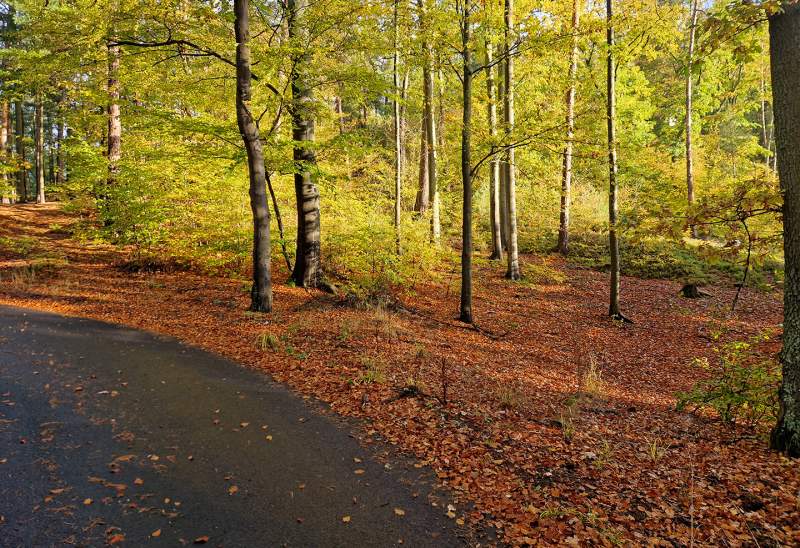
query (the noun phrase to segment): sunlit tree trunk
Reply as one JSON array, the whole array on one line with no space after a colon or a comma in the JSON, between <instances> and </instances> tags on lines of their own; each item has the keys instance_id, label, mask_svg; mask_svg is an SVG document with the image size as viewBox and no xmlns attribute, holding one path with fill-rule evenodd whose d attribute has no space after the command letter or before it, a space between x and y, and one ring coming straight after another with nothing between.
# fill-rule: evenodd
<instances>
[{"instance_id":1,"label":"sunlit tree trunk","mask_svg":"<svg viewBox=\"0 0 800 548\"><path fill-rule=\"evenodd\" d=\"M36 94L34 108L34 149L35 179L37 202L41 204L45 203L45 168L43 128L44 122L43 104L40 93Z\"/></svg>"},{"instance_id":2,"label":"sunlit tree trunk","mask_svg":"<svg viewBox=\"0 0 800 548\"><path fill-rule=\"evenodd\" d=\"M609 315L615 319L621 319L619 295L620 289L620 266L619 245L617 231L618 210L617 165L616 136L616 101L615 78L615 65L614 56L615 40L613 14L613 0L606 0L607 14L607 128L609 171L609 247L611 268L610 297Z\"/></svg>"},{"instance_id":3,"label":"sunlit tree trunk","mask_svg":"<svg viewBox=\"0 0 800 548\"><path fill-rule=\"evenodd\" d=\"M507 168L505 181L508 219L508 241L507 268L506 277L513 280L521 280L521 274L518 253L517 217L516 208L516 179L515 150L512 146L507 153ZM515 122L514 101L514 60L511 50L511 41L514 28L513 0L505 0L505 52L506 56L505 67L505 102L504 115L506 128L509 133L513 132Z\"/></svg>"},{"instance_id":4,"label":"sunlit tree trunk","mask_svg":"<svg viewBox=\"0 0 800 548\"><path fill-rule=\"evenodd\" d=\"M779 393L780 407L778 422L771 435L771 443L774 448L794 457L800 457L800 97L798 93L800 86L800 3L783 2L783 12L769 17L770 50L775 136L778 159L778 172L783 198L784 251L785 265L783 343L781 356L782 368L782 382Z\"/></svg>"},{"instance_id":5,"label":"sunlit tree trunk","mask_svg":"<svg viewBox=\"0 0 800 548\"><path fill-rule=\"evenodd\" d=\"M691 9L691 16L689 32L689 39L687 69L685 89L685 145L686 165L687 199L690 209L693 205L695 200L695 191L693 161L692 123L693 115L693 71L695 44L696 31L698 12L698 0L692 0ZM693 224L690 228L692 237L697 237L696 227Z\"/></svg>"},{"instance_id":6,"label":"sunlit tree trunk","mask_svg":"<svg viewBox=\"0 0 800 548\"><path fill-rule=\"evenodd\" d=\"M0 127L0 156L4 161L8 159L9 153L9 126L11 125L9 103L3 100L0 104L0 123L2 127ZM3 203L14 203L16 200L16 186L14 185L9 191L9 195L3 194ZM0 183L4 188L8 186L8 174L4 172L0 176Z\"/></svg>"},{"instance_id":7,"label":"sunlit tree trunk","mask_svg":"<svg viewBox=\"0 0 800 548\"><path fill-rule=\"evenodd\" d=\"M17 172L17 191L18 199L22 202L28 201L27 182L27 168L25 164L25 145L24 141L25 135L25 129L24 106L22 101L15 101L14 105L15 117L15 130L14 137L17 160L19 164L19 168Z\"/></svg>"},{"instance_id":8,"label":"sunlit tree trunk","mask_svg":"<svg viewBox=\"0 0 800 548\"><path fill-rule=\"evenodd\" d=\"M420 149L418 189L414 210L419 213L425 213L429 207L429 181L428 158L429 160L428 149L427 124L426 115L423 109L420 133Z\"/></svg>"},{"instance_id":9,"label":"sunlit tree trunk","mask_svg":"<svg viewBox=\"0 0 800 548\"><path fill-rule=\"evenodd\" d=\"M66 165L64 147L64 141L66 137L66 123L60 120L58 120L56 124L57 128L56 149L56 185L58 186L66 182Z\"/></svg>"},{"instance_id":10,"label":"sunlit tree trunk","mask_svg":"<svg viewBox=\"0 0 800 548\"><path fill-rule=\"evenodd\" d=\"M401 109L399 97L401 93L400 70L399 64L400 60L399 41L399 0L394 0L394 44L393 67L393 79L395 98L393 102L394 116L394 131L395 149L394 222L396 234L396 245L398 255L401 251L401 235L400 231L401 215L402 163L402 152L401 129L402 124L401 115Z\"/></svg>"},{"instance_id":11,"label":"sunlit tree trunk","mask_svg":"<svg viewBox=\"0 0 800 548\"><path fill-rule=\"evenodd\" d=\"M289 37L293 40L300 51L294 56L291 74L292 99L290 108L294 146L293 155L295 166L294 180L297 211L297 234L296 255L292 278L295 284L300 287L318 287L322 281L321 254L320 196L316 181L316 156L312 147L315 137L312 84L309 75L310 56L305 18L308 7L308 0L288 0L288 25Z\"/></svg>"},{"instance_id":12,"label":"sunlit tree trunk","mask_svg":"<svg viewBox=\"0 0 800 548\"><path fill-rule=\"evenodd\" d=\"M471 0L464 0L461 17L462 57L462 105L463 109L461 155L461 170L463 190L462 215L462 246L461 271L460 320L467 323L473 323L472 302L472 257L473 253L472 228L472 199L471 144L472 92L473 69L470 49L471 33L471 23L470 18Z\"/></svg>"},{"instance_id":13,"label":"sunlit tree trunk","mask_svg":"<svg viewBox=\"0 0 800 548\"><path fill-rule=\"evenodd\" d=\"M569 228L570 218L571 188L573 173L573 143L575 122L574 117L578 57L579 19L581 9L579 0L573 0L571 32L572 30L572 43L570 55L569 80L569 86L566 98L566 140L563 158L561 195L560 202L560 216L557 249L560 253L566 255L569 249Z\"/></svg>"},{"instance_id":14,"label":"sunlit tree trunk","mask_svg":"<svg viewBox=\"0 0 800 548\"><path fill-rule=\"evenodd\" d=\"M433 49L428 41L424 38L423 45L424 64L423 69L423 96L424 119L426 127L425 137L427 156L428 204L431 209L431 236L433 241L438 242L440 238L440 209L437 175L437 131L434 100L434 82ZM427 8L424 0L418 0L420 15L420 20L423 30L423 36L427 31Z\"/></svg>"},{"instance_id":15,"label":"sunlit tree trunk","mask_svg":"<svg viewBox=\"0 0 800 548\"><path fill-rule=\"evenodd\" d=\"M266 193L266 174L262 146L257 125L250 108L251 96L251 73L249 23L249 0L234 0L236 51L236 104L237 124L246 150L248 167L250 203L253 217L253 279L250 310L257 312L270 312L272 308L271 269L270 217Z\"/></svg>"},{"instance_id":16,"label":"sunlit tree trunk","mask_svg":"<svg viewBox=\"0 0 800 548\"><path fill-rule=\"evenodd\" d=\"M492 244L491 260L503 260L503 248L501 239L499 190L500 184L500 162L495 143L492 148L492 157L490 161L489 178L489 207ZM496 139L497 133L497 97L495 77L496 70L493 65L493 48L491 42L487 41L486 46L488 115L489 132L492 139Z\"/></svg>"},{"instance_id":17,"label":"sunlit tree trunk","mask_svg":"<svg viewBox=\"0 0 800 548\"><path fill-rule=\"evenodd\" d=\"M120 46L110 43L108 47L108 79L107 92L108 96L107 121L107 149L108 171L107 181L109 188L116 182L119 171L119 161L121 157L121 136L122 130L120 112L120 86L119 79L120 57Z\"/></svg>"},{"instance_id":18,"label":"sunlit tree trunk","mask_svg":"<svg viewBox=\"0 0 800 548\"><path fill-rule=\"evenodd\" d=\"M500 227L500 238L503 251L508 250L508 211L507 188L506 182L507 178L508 166L507 158L505 154L501 154L498 158L499 191ZM500 76L498 79L498 103L501 108L502 114L502 119L505 120L505 63L502 61L498 63L498 72ZM508 137L504 136L504 140ZM506 131L504 126L504 132Z\"/></svg>"}]
</instances>

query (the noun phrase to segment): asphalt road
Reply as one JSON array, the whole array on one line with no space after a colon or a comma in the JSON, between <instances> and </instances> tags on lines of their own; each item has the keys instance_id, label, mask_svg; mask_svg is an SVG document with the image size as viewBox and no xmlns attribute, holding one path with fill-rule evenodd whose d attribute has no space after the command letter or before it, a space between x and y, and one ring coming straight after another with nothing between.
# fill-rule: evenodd
<instances>
[{"instance_id":1,"label":"asphalt road","mask_svg":"<svg viewBox=\"0 0 800 548\"><path fill-rule=\"evenodd\" d=\"M430 473L397 459L387 463L359 444L349 425L322 412L318 404L306 402L266 376L168 338L103 323L0 306L0 546L159 546L206 544L210 546L462 546L471 542L446 514L446 499L432 506Z\"/></svg>"}]
</instances>

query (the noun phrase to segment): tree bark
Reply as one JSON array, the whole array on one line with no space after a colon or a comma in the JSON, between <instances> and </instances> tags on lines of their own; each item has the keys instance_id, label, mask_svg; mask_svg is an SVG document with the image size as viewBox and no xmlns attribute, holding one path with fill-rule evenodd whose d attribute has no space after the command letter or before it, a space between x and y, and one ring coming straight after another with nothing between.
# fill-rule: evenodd
<instances>
[{"instance_id":1,"label":"tree bark","mask_svg":"<svg viewBox=\"0 0 800 548\"><path fill-rule=\"evenodd\" d=\"M292 278L296 286L311 288L319 286L322 278L321 259L320 196L315 180L316 156L311 146L315 137L315 122L313 116L313 103L312 84L308 74L310 62L308 36L303 19L308 6L308 0L288 0L288 29L290 39L295 40L299 51L295 56L290 77L291 81L292 97L290 108L294 146L293 155L295 166L294 180L297 210L297 236L296 255Z\"/></svg>"},{"instance_id":2,"label":"tree bark","mask_svg":"<svg viewBox=\"0 0 800 548\"><path fill-rule=\"evenodd\" d=\"M521 274L518 253L517 219L516 208L516 189L515 148L508 148L507 156L507 169L505 182L508 218L508 241L507 268L506 277L512 280L521 280ZM504 110L505 124L509 135L513 132L515 123L514 100L514 60L511 51L511 35L514 31L513 0L505 0L505 52L506 56L505 67L505 106Z\"/></svg>"},{"instance_id":3,"label":"tree bark","mask_svg":"<svg viewBox=\"0 0 800 548\"><path fill-rule=\"evenodd\" d=\"M424 64L423 71L424 119L426 126L427 175L428 183L428 201L432 211L431 220L431 237L434 242L438 242L440 238L440 210L439 195L437 183L437 157L436 153L437 145L436 119L434 106L433 49L428 41L424 38L423 45ZM425 5L425 0L418 0L420 12L420 22L423 28L423 36L428 32L425 26L427 22L427 9Z\"/></svg>"},{"instance_id":4,"label":"tree bark","mask_svg":"<svg viewBox=\"0 0 800 548\"><path fill-rule=\"evenodd\" d=\"M401 254L401 234L400 230L401 218L402 162L402 153L401 126L402 126L400 101L401 87L399 65L400 60L399 39L399 0L394 0L394 44L393 67L393 80L395 97L393 102L394 114L395 168L394 195L394 221L397 253Z\"/></svg>"},{"instance_id":5,"label":"tree bark","mask_svg":"<svg viewBox=\"0 0 800 548\"><path fill-rule=\"evenodd\" d=\"M610 297L609 316L615 319L622 319L619 300L620 286L620 266L619 245L617 231L618 209L617 180L616 121L615 71L614 56L615 40L613 14L613 0L606 0L607 15L607 128L609 171L609 243L611 270Z\"/></svg>"},{"instance_id":6,"label":"tree bark","mask_svg":"<svg viewBox=\"0 0 800 548\"><path fill-rule=\"evenodd\" d=\"M800 87L800 3L783 2L783 13L772 14L769 18L770 51L776 149L778 156L778 172L783 198L784 252L785 267L783 345L781 357L783 375L779 394L780 408L778 421L771 437L772 447L794 457L800 457L800 100L796 92Z\"/></svg>"},{"instance_id":7,"label":"tree bark","mask_svg":"<svg viewBox=\"0 0 800 548\"><path fill-rule=\"evenodd\" d=\"M569 83L566 99L566 124L567 128L562 170L562 183L560 203L560 211L559 230L557 248L558 252L564 255L568 254L569 248L569 232L572 178L573 174L573 166L574 110L575 106L579 37L578 32L579 28L580 0L573 0L571 29L572 33L572 45L570 54Z\"/></svg>"},{"instance_id":8,"label":"tree bark","mask_svg":"<svg viewBox=\"0 0 800 548\"><path fill-rule=\"evenodd\" d=\"M272 311L270 219L266 193L266 176L262 145L259 134L259 130L250 109L251 93L251 73L249 23L249 0L234 0L236 51L236 73L237 77L236 98L237 124L246 150L248 167L250 204L253 218L253 279L250 310L257 312L268 312Z\"/></svg>"},{"instance_id":9,"label":"tree bark","mask_svg":"<svg viewBox=\"0 0 800 548\"><path fill-rule=\"evenodd\" d=\"M4 162L7 160L9 155L9 127L11 123L9 103L3 100L0 104L0 156ZM14 203L16 200L16 184L10 190L9 195L3 194L3 203ZM0 175L2 183L2 187L7 188L8 174L4 172Z\"/></svg>"},{"instance_id":10,"label":"tree bark","mask_svg":"<svg viewBox=\"0 0 800 548\"><path fill-rule=\"evenodd\" d=\"M426 212L430 206L429 199L429 190L428 149L427 124L426 115L423 108L420 135L420 149L418 189L415 205L415 211L421 214Z\"/></svg>"},{"instance_id":11,"label":"tree bark","mask_svg":"<svg viewBox=\"0 0 800 548\"><path fill-rule=\"evenodd\" d=\"M461 166L463 190L462 211L462 246L461 271L460 320L467 323L473 323L472 303L472 258L473 252L472 229L472 188L471 155L472 86L473 74L470 46L471 36L471 23L470 18L471 0L464 0L461 26L463 71L462 76L462 100L463 106L461 156Z\"/></svg>"},{"instance_id":12,"label":"tree bark","mask_svg":"<svg viewBox=\"0 0 800 548\"><path fill-rule=\"evenodd\" d=\"M35 179L37 203L41 204L45 204L45 169L43 129L44 120L43 105L40 93L37 92L35 99L34 111L34 149Z\"/></svg>"},{"instance_id":13,"label":"tree bark","mask_svg":"<svg viewBox=\"0 0 800 548\"><path fill-rule=\"evenodd\" d=\"M698 13L698 0L692 0L688 50L687 69L685 88L685 144L686 166L687 196L687 201L690 208L694 205L695 197L693 159L692 127L693 109L693 70L696 30ZM697 233L695 225L690 225L691 236L697 238Z\"/></svg>"},{"instance_id":14,"label":"tree bark","mask_svg":"<svg viewBox=\"0 0 800 548\"><path fill-rule=\"evenodd\" d=\"M491 260L503 260L503 247L501 239L499 190L500 182L500 160L497 153L497 148L493 141L491 150L492 154L489 173L489 205L492 246ZM496 139L497 133L497 98L495 76L495 69L493 65L493 48L491 42L487 40L486 47L487 83L488 111L488 119L489 133L492 139Z\"/></svg>"},{"instance_id":15,"label":"tree bark","mask_svg":"<svg viewBox=\"0 0 800 548\"><path fill-rule=\"evenodd\" d=\"M14 139L15 143L17 160L19 163L19 169L17 173L17 194L20 201L24 203L28 201L27 184L27 168L25 164L25 142L24 144L25 132L24 105L22 101L16 101L14 105L15 115L15 130Z\"/></svg>"},{"instance_id":16,"label":"tree bark","mask_svg":"<svg viewBox=\"0 0 800 548\"><path fill-rule=\"evenodd\" d=\"M119 78L120 56L120 45L108 45L108 80L107 91L108 95L107 122L107 150L108 170L107 183L109 187L115 185L119 172L119 161L121 157L121 136L122 130L120 112L120 89Z\"/></svg>"},{"instance_id":17,"label":"tree bark","mask_svg":"<svg viewBox=\"0 0 800 548\"><path fill-rule=\"evenodd\" d=\"M56 185L59 186L66 182L66 164L63 146L66 135L65 126L66 128L66 123L59 120L57 124L56 155Z\"/></svg>"},{"instance_id":18,"label":"tree bark","mask_svg":"<svg viewBox=\"0 0 800 548\"><path fill-rule=\"evenodd\" d=\"M500 225L500 236L503 251L508 251L508 211L507 186L505 182L507 179L508 165L506 155L503 154L498 157L499 179ZM498 65L498 72L500 76L498 80L498 102L501 109L502 118L505 122L505 70L504 66L505 64L502 60ZM504 141L507 137L507 130L504 126Z\"/></svg>"}]
</instances>

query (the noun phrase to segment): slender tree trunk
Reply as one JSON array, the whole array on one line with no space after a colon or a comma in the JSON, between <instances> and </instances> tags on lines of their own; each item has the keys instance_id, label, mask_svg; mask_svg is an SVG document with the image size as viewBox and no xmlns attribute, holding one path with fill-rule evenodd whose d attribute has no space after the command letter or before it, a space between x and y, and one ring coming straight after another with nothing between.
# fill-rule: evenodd
<instances>
[{"instance_id":1,"label":"slender tree trunk","mask_svg":"<svg viewBox=\"0 0 800 548\"><path fill-rule=\"evenodd\" d=\"M472 188L471 155L472 83L473 78L471 54L470 50L471 32L471 23L470 18L471 0L464 0L461 31L462 41L462 57L463 65L462 82L463 104L461 157L461 166L463 190L462 230L461 284L460 307L460 320L467 323L473 323L472 302L472 257L473 253L472 228Z\"/></svg>"},{"instance_id":2,"label":"slender tree trunk","mask_svg":"<svg viewBox=\"0 0 800 548\"><path fill-rule=\"evenodd\" d=\"M297 41L300 51L295 57L291 74L292 101L290 107L294 145L293 156L295 167L294 183L297 206L297 236L296 255L292 278L295 284L300 287L318 287L322 281L321 254L320 196L316 181L316 156L311 146L314 142L315 126L313 115L313 101L312 86L308 74L310 59L308 48L308 33L305 29L305 18L309 0L288 0L289 15L288 20L289 38Z\"/></svg>"},{"instance_id":3,"label":"slender tree trunk","mask_svg":"<svg viewBox=\"0 0 800 548\"><path fill-rule=\"evenodd\" d=\"M249 23L249 0L234 0L236 51L236 72L237 76L236 103L237 123L247 154L250 202L253 218L253 280L250 310L257 312L270 312L272 308L271 268L270 216L266 193L266 174L261 140L256 122L250 110L251 92L251 73Z\"/></svg>"},{"instance_id":4,"label":"slender tree trunk","mask_svg":"<svg viewBox=\"0 0 800 548\"><path fill-rule=\"evenodd\" d=\"M108 84L107 88L108 98L107 122L108 126L107 133L107 150L108 170L107 183L109 187L113 186L116 182L119 171L119 161L121 157L121 136L122 130L120 112L120 86L119 79L120 57L120 47L116 45L108 45Z\"/></svg>"},{"instance_id":5,"label":"slender tree trunk","mask_svg":"<svg viewBox=\"0 0 800 548\"><path fill-rule=\"evenodd\" d=\"M764 155L764 160L765 166L769 169L771 166L771 156L770 152L772 148L772 138L769 132L767 113L767 107L766 84L763 69L760 80L760 127L761 131L760 136L761 146L768 151Z\"/></svg>"},{"instance_id":6,"label":"slender tree trunk","mask_svg":"<svg viewBox=\"0 0 800 548\"><path fill-rule=\"evenodd\" d=\"M59 120L57 123L56 156L56 185L60 187L66 180L65 165L65 157L63 147L64 140L66 136L65 127L65 123Z\"/></svg>"},{"instance_id":7,"label":"slender tree trunk","mask_svg":"<svg viewBox=\"0 0 800 548\"><path fill-rule=\"evenodd\" d=\"M781 358L783 375L779 395L780 406L779 417L771 438L772 447L794 457L800 457L800 100L796 91L800 88L800 3L783 2L783 12L769 16L770 50L776 149L779 157L778 172L783 198L784 249L785 265L783 343Z\"/></svg>"},{"instance_id":8,"label":"slender tree trunk","mask_svg":"<svg viewBox=\"0 0 800 548\"><path fill-rule=\"evenodd\" d=\"M35 176L37 203L41 204L45 204L45 170L44 149L43 128L44 120L43 105L40 93L37 93L35 99L34 112L34 152Z\"/></svg>"},{"instance_id":9,"label":"slender tree trunk","mask_svg":"<svg viewBox=\"0 0 800 548\"><path fill-rule=\"evenodd\" d=\"M393 79L395 98L393 102L394 112L395 166L395 179L394 190L395 194L394 213L394 222L396 234L396 241L397 253L400 254L401 250L401 240L400 225L401 221L402 151L401 128L402 124L401 115L401 109L399 97L401 93L400 71L399 64L400 60L399 41L399 0L394 0L394 45L393 68Z\"/></svg>"},{"instance_id":10,"label":"slender tree trunk","mask_svg":"<svg viewBox=\"0 0 800 548\"><path fill-rule=\"evenodd\" d=\"M502 248L506 252L508 249L508 211L507 188L506 182L508 175L508 164L506 154L501 154L498 159L499 183L500 233ZM498 72L500 76L498 80L498 102L501 106L502 118L505 122L505 63L501 61L498 65ZM507 130L504 122L504 133L503 140L508 139Z\"/></svg>"},{"instance_id":11,"label":"slender tree trunk","mask_svg":"<svg viewBox=\"0 0 800 548\"><path fill-rule=\"evenodd\" d=\"M415 211L421 214L426 212L430 205L429 199L430 195L429 189L428 148L427 124L426 115L423 108L423 112L421 121L420 140L419 180L418 189L415 205Z\"/></svg>"},{"instance_id":12,"label":"slender tree trunk","mask_svg":"<svg viewBox=\"0 0 800 548\"><path fill-rule=\"evenodd\" d=\"M9 103L5 100L0 103L0 123L2 127L0 127L0 156L4 162L7 160L9 155L9 127L11 123L10 114ZM9 195L3 194L3 203L14 203L16 200L16 184L10 190ZM0 176L0 181L4 188L8 187L8 174L4 172Z\"/></svg>"},{"instance_id":13,"label":"slender tree trunk","mask_svg":"<svg viewBox=\"0 0 800 548\"><path fill-rule=\"evenodd\" d=\"M335 97L335 110L337 118L338 124L339 134L343 135L345 131L344 124L344 117L342 99L340 95Z\"/></svg>"},{"instance_id":14,"label":"slender tree trunk","mask_svg":"<svg viewBox=\"0 0 800 548\"><path fill-rule=\"evenodd\" d=\"M15 143L17 160L19 163L19 169L17 173L17 193L21 202L28 202L27 168L25 164L26 160L25 155L25 142L24 144L25 132L24 105L22 101L16 101L14 105L15 115L15 132L14 139Z\"/></svg>"},{"instance_id":15,"label":"slender tree trunk","mask_svg":"<svg viewBox=\"0 0 800 548\"><path fill-rule=\"evenodd\" d=\"M508 251L507 258L508 264L506 277L512 280L521 280L521 274L518 253L518 241L516 203L516 182L515 149L509 148L507 156L506 193L508 216ZM505 105L504 112L506 129L509 133L513 132L515 123L514 102L514 60L511 51L511 35L514 31L513 0L505 0L505 51L506 55L505 70Z\"/></svg>"},{"instance_id":16,"label":"slender tree trunk","mask_svg":"<svg viewBox=\"0 0 800 548\"><path fill-rule=\"evenodd\" d=\"M497 152L497 148L493 141L492 148L492 157L490 162L489 179L489 206L492 247L491 260L503 260L503 248L501 239L499 191L500 181L500 162ZM495 76L496 71L493 62L493 50L491 42L487 40L486 48L487 80L488 114L488 123L490 135L494 142L497 136L497 100Z\"/></svg>"},{"instance_id":17,"label":"slender tree trunk","mask_svg":"<svg viewBox=\"0 0 800 548\"><path fill-rule=\"evenodd\" d=\"M621 319L619 296L620 290L620 260L617 230L618 207L617 182L616 119L615 63L614 59L615 37L613 23L613 0L606 0L607 13L607 128L609 171L609 241L611 272L609 316L615 319Z\"/></svg>"},{"instance_id":18,"label":"slender tree trunk","mask_svg":"<svg viewBox=\"0 0 800 548\"><path fill-rule=\"evenodd\" d=\"M693 110L693 70L696 30L698 13L698 0L692 0L689 34L688 59L687 64L685 104L685 144L686 166L687 194L687 201L690 208L694 205L695 198L693 160L692 126ZM690 229L692 237L697 237L696 227L691 224Z\"/></svg>"},{"instance_id":19,"label":"slender tree trunk","mask_svg":"<svg viewBox=\"0 0 800 548\"><path fill-rule=\"evenodd\" d=\"M433 242L438 242L440 238L440 210L439 195L437 183L437 157L436 153L437 145L436 119L434 105L433 50L430 44L424 39L423 46L424 63L423 72L424 118L426 126L426 142L428 178L428 201L432 210L431 225L431 234ZM420 12L420 21L423 28L423 35L428 31L425 27L427 23L425 0L418 0Z\"/></svg>"},{"instance_id":20,"label":"slender tree trunk","mask_svg":"<svg viewBox=\"0 0 800 548\"><path fill-rule=\"evenodd\" d=\"M566 98L566 140L563 159L559 230L557 248L558 252L564 255L568 254L569 248L569 232L572 178L573 174L573 164L574 112L575 108L579 37L579 21L581 5L579 0L573 0L572 21L572 43L570 55L569 80L569 86Z\"/></svg>"}]
</instances>

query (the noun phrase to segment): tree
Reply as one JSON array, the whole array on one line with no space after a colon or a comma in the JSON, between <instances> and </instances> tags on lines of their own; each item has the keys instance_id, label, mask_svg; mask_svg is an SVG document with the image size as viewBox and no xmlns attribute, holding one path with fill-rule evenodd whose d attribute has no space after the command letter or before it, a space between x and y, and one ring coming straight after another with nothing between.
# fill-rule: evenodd
<instances>
[{"instance_id":1,"label":"tree","mask_svg":"<svg viewBox=\"0 0 800 548\"><path fill-rule=\"evenodd\" d=\"M625 319L620 310L619 294L620 290L620 257L618 235L618 190L617 175L618 171L616 141L616 91L615 87L616 79L616 69L614 57L615 40L613 12L613 0L606 0L606 35L607 57L606 61L607 89L607 133L609 172L609 243L611 270L609 316L614 319Z\"/></svg>"},{"instance_id":2,"label":"tree","mask_svg":"<svg viewBox=\"0 0 800 548\"><path fill-rule=\"evenodd\" d=\"M41 204L45 203L45 167L43 130L44 118L42 98L40 92L36 94L34 108L34 153L35 175L35 183L37 202Z\"/></svg>"},{"instance_id":3,"label":"tree","mask_svg":"<svg viewBox=\"0 0 800 548\"><path fill-rule=\"evenodd\" d=\"M107 46L108 62L108 79L107 92L108 96L107 117L107 151L108 171L107 186L112 187L116 182L119 171L119 161L121 157L121 138L122 130L120 110L120 85L119 80L120 58L121 54L119 45L112 38Z\"/></svg>"},{"instance_id":4,"label":"tree","mask_svg":"<svg viewBox=\"0 0 800 548\"><path fill-rule=\"evenodd\" d=\"M507 201L507 227L508 241L507 268L506 277L512 280L521 280L521 273L518 254L518 239L516 205L516 181L515 148L509 147L506 154L505 187L505 197ZM505 9L504 13L505 21L505 46L504 81L505 85L504 108L504 120L507 133L511 134L514 130L515 119L514 104L514 60L511 49L511 36L514 30L513 0L505 0Z\"/></svg>"},{"instance_id":5,"label":"tree","mask_svg":"<svg viewBox=\"0 0 800 548\"><path fill-rule=\"evenodd\" d=\"M685 105L685 145L686 165L687 199L689 207L693 206L695 199L692 137L693 97L694 61L695 43L698 12L698 0L692 0L691 7L688 50L687 59ZM697 237L696 228L692 225L690 228L692 237Z\"/></svg>"},{"instance_id":6,"label":"tree","mask_svg":"<svg viewBox=\"0 0 800 548\"><path fill-rule=\"evenodd\" d=\"M778 172L783 199L784 255L785 267L784 300L783 345L781 354L782 370L782 382L779 394L780 408L778 421L771 437L772 447L795 457L800 457L800 100L796 92L800 87L800 3L785 0L782 4L782 11L772 14L769 18L770 50L775 132L778 160Z\"/></svg>"},{"instance_id":7,"label":"tree","mask_svg":"<svg viewBox=\"0 0 800 548\"><path fill-rule=\"evenodd\" d=\"M491 260L503 260L503 245L502 241L500 191L500 159L494 142L492 148L492 156L489 171L490 227L491 231L492 247ZM487 40L485 47L486 51L488 114L487 118L490 137L494 140L497 136L497 95L493 54L493 47L491 41Z\"/></svg>"},{"instance_id":8,"label":"tree","mask_svg":"<svg viewBox=\"0 0 800 548\"><path fill-rule=\"evenodd\" d=\"M401 89L399 64L400 60L399 39L399 0L394 0L393 21L393 41L394 45L393 66L393 81L395 97L393 101L394 127L395 163L394 214L394 223L396 232L397 254L401 253L401 236L400 232L402 192L402 137L401 133L402 125L400 98Z\"/></svg>"},{"instance_id":9,"label":"tree","mask_svg":"<svg viewBox=\"0 0 800 548\"><path fill-rule=\"evenodd\" d=\"M253 221L253 250L252 254L253 274L250 311L258 312L270 312L272 309L270 219L266 193L266 177L262 146L257 125L251 111L251 74L249 18L249 0L234 0L236 51L236 104L237 124L246 150L250 188L249 192Z\"/></svg>"},{"instance_id":10,"label":"tree","mask_svg":"<svg viewBox=\"0 0 800 548\"><path fill-rule=\"evenodd\" d=\"M14 139L16 150L16 156L19 167L17 173L17 195L19 200L24 203L28 200L27 186L27 165L25 159L25 129L24 104L22 100L18 100L14 102L15 120L15 128Z\"/></svg>"},{"instance_id":11,"label":"tree","mask_svg":"<svg viewBox=\"0 0 800 548\"><path fill-rule=\"evenodd\" d=\"M318 287L322 280L321 255L320 196L316 181L316 158L313 148L315 125L313 110L313 89L309 73L310 67L309 34L304 20L309 6L307 0L288 0L288 32L297 52L294 56L290 75L292 96L290 110L292 120L293 156L295 167L294 182L297 213L297 235L296 256L292 277L295 284L300 287Z\"/></svg>"},{"instance_id":12,"label":"tree","mask_svg":"<svg viewBox=\"0 0 800 548\"><path fill-rule=\"evenodd\" d=\"M472 106L472 91L473 71L471 51L471 18L472 4L471 0L463 0L460 4L460 17L462 72L461 76L462 86L461 174L463 187L462 204L462 241L461 274L460 320L466 323L473 323L472 304L472 265L473 245L472 222L472 185L471 140Z\"/></svg>"},{"instance_id":13,"label":"tree","mask_svg":"<svg viewBox=\"0 0 800 548\"><path fill-rule=\"evenodd\" d=\"M434 52L427 34L430 32L428 18L428 8L425 4L426 0L418 0L420 25L423 36L423 100L425 131L424 138L427 155L425 162L427 169L428 205L431 209L431 237L434 242L439 242L441 230L440 217L440 201L437 177L437 142L436 119L434 105Z\"/></svg>"},{"instance_id":14,"label":"tree","mask_svg":"<svg viewBox=\"0 0 800 548\"><path fill-rule=\"evenodd\" d=\"M557 247L559 253L566 255L569 249L569 233L571 190L573 171L573 144L575 120L574 114L576 95L576 84L578 59L579 33L580 0L573 0L571 29L572 37L572 42L570 54L569 79L569 85L566 97L566 139L563 157L559 228Z\"/></svg>"}]
</instances>

